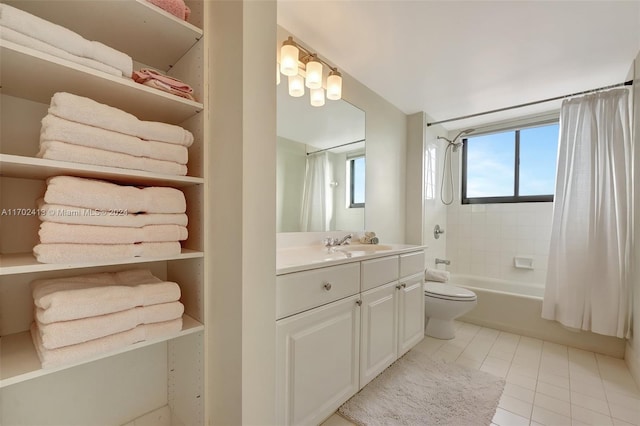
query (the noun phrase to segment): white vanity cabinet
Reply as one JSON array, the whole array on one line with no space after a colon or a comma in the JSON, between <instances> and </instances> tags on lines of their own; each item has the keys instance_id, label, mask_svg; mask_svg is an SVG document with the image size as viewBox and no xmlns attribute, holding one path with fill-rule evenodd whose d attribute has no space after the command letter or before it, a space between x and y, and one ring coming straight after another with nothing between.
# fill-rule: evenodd
<instances>
[{"instance_id":1,"label":"white vanity cabinet","mask_svg":"<svg viewBox=\"0 0 640 426\"><path fill-rule=\"evenodd\" d=\"M424 249L405 249L399 254L378 255L344 261L340 264L306 270L301 267L294 272L278 275L276 281L276 422L280 425L311 425L321 423L354 394L424 337L424 294L422 287L424 272Z\"/></svg>"},{"instance_id":2,"label":"white vanity cabinet","mask_svg":"<svg viewBox=\"0 0 640 426\"><path fill-rule=\"evenodd\" d=\"M359 390L360 325L359 264L355 263L278 276L276 281L277 297L276 310L279 316L285 316L276 321L276 369L277 381L276 390L277 424L283 425L300 424L309 425L318 424L332 413L345 401ZM286 317L285 315L307 308L312 297L316 299L318 307Z\"/></svg>"},{"instance_id":3,"label":"white vanity cabinet","mask_svg":"<svg viewBox=\"0 0 640 426\"><path fill-rule=\"evenodd\" d=\"M362 288L367 290L362 293L361 332L360 389L421 340L424 335L424 293L422 289L424 261L424 251L369 260L361 262L362 276Z\"/></svg>"}]
</instances>

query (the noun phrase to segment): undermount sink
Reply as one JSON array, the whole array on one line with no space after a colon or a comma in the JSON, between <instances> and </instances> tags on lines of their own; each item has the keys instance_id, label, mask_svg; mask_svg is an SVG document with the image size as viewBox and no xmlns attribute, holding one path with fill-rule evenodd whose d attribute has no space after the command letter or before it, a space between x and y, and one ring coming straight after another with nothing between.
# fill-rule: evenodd
<instances>
[{"instance_id":1,"label":"undermount sink","mask_svg":"<svg viewBox=\"0 0 640 426\"><path fill-rule=\"evenodd\" d=\"M394 249L391 246L382 244L351 244L347 245L341 246L335 249L336 251L355 252L376 252L390 250Z\"/></svg>"}]
</instances>

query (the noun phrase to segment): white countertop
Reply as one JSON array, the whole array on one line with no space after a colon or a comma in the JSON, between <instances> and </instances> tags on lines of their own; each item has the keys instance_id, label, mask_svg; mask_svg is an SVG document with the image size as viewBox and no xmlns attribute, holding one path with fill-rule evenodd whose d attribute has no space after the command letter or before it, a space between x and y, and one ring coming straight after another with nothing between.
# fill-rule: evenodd
<instances>
[{"instance_id":1,"label":"white countertop","mask_svg":"<svg viewBox=\"0 0 640 426\"><path fill-rule=\"evenodd\" d=\"M351 245L335 247L330 251L325 247L321 245L313 245L282 248L277 250L276 261L276 275L280 275L307 270L365 260L375 258L406 253L412 252L425 249L426 246L402 244L381 244L377 245L367 244L353 244Z\"/></svg>"}]
</instances>

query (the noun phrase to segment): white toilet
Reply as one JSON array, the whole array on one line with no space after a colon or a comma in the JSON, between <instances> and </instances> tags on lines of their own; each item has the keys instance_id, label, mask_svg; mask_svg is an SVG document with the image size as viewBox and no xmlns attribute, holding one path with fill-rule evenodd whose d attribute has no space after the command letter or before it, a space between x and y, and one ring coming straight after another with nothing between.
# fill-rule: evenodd
<instances>
[{"instance_id":1,"label":"white toilet","mask_svg":"<svg viewBox=\"0 0 640 426\"><path fill-rule=\"evenodd\" d=\"M425 301L425 335L441 339L453 339L455 335L454 320L472 310L477 305L477 297L475 293L470 290L439 282L428 281L424 283Z\"/></svg>"}]
</instances>

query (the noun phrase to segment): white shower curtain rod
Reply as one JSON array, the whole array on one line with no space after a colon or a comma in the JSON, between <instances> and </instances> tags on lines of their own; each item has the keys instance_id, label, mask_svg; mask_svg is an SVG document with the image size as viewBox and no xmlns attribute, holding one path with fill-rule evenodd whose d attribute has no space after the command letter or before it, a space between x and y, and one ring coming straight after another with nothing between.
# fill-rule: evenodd
<instances>
[{"instance_id":1,"label":"white shower curtain rod","mask_svg":"<svg viewBox=\"0 0 640 426\"><path fill-rule=\"evenodd\" d=\"M367 139L360 139L362 140L358 140L351 142L327 148L314 151L310 152L305 155L310 155L330 150L332 149L346 146L363 142Z\"/></svg>"},{"instance_id":2,"label":"white shower curtain rod","mask_svg":"<svg viewBox=\"0 0 640 426\"><path fill-rule=\"evenodd\" d=\"M434 125L476 117L493 113L500 112L538 104L562 99L591 93L599 91L611 89L624 86L629 86L633 85L633 79L625 82L612 85L565 95L516 105L487 111L453 118L432 122L426 124L427 127Z\"/></svg>"}]
</instances>

